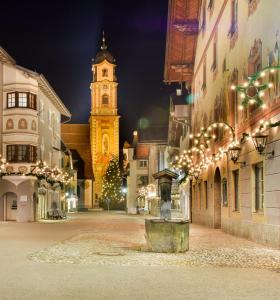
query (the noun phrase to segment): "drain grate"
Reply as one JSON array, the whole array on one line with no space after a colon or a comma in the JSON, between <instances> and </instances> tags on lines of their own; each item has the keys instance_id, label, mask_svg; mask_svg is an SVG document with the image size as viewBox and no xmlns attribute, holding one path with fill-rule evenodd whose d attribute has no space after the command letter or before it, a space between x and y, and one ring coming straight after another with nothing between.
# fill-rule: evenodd
<instances>
[{"instance_id":1,"label":"drain grate","mask_svg":"<svg viewBox=\"0 0 280 300\"><path fill-rule=\"evenodd\" d=\"M100 255L101 256L124 256L124 254L119 252L97 252L96 254Z\"/></svg>"}]
</instances>

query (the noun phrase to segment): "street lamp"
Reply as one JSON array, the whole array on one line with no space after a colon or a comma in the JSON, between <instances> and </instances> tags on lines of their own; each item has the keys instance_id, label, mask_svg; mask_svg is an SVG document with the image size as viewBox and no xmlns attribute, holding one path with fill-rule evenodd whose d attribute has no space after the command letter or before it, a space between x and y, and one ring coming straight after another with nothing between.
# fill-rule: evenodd
<instances>
[{"instance_id":1,"label":"street lamp","mask_svg":"<svg viewBox=\"0 0 280 300\"><path fill-rule=\"evenodd\" d=\"M256 149L259 153L260 154L262 154L264 151L266 147L268 136L267 134L259 133L258 133L254 135L253 134L252 138L254 145Z\"/></svg>"},{"instance_id":2,"label":"street lamp","mask_svg":"<svg viewBox=\"0 0 280 300\"><path fill-rule=\"evenodd\" d=\"M239 156L241 152L241 148L238 146L231 146L228 150L230 158L234 163L237 163Z\"/></svg>"},{"instance_id":3,"label":"street lamp","mask_svg":"<svg viewBox=\"0 0 280 300\"><path fill-rule=\"evenodd\" d=\"M232 160L234 164L237 164L238 163L242 165L242 166L246 166L246 162L245 161L241 162L238 162L238 159L240 155L241 151L241 147L240 147L236 145L229 147L228 151L230 159Z\"/></svg>"}]
</instances>

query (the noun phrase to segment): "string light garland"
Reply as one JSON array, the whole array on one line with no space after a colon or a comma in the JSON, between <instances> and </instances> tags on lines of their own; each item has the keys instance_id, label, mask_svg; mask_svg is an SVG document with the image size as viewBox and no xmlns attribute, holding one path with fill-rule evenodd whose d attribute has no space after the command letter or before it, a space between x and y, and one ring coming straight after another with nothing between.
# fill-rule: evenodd
<instances>
[{"instance_id":1,"label":"string light garland","mask_svg":"<svg viewBox=\"0 0 280 300\"><path fill-rule=\"evenodd\" d=\"M184 178L188 176L195 177L193 178L198 179L200 174L203 170L207 169L209 165L218 161L223 158L224 154L227 150L221 147L217 150L219 151L215 154L211 154L211 142L215 142L217 139L217 132L222 130L230 135L230 146L239 144L235 140L235 133L233 128L229 124L222 122L214 122L205 128L201 126L199 134L193 134L193 133L189 135L190 140L192 140L194 145L189 149L184 151L182 155L175 157L175 161L172 163L172 167L176 170L181 172L184 174Z\"/></svg>"},{"instance_id":2,"label":"string light garland","mask_svg":"<svg viewBox=\"0 0 280 300\"><path fill-rule=\"evenodd\" d=\"M232 85L231 88L232 90L236 90L239 94L241 98L241 104L238 109L242 110L250 105L255 105L258 107L266 108L266 104L264 102L263 98L265 94L265 90L267 90L273 87L273 83L271 82L266 83L262 83L263 79L269 74L274 74L276 70L280 70L280 66L275 66L271 67L269 66L257 72L253 76L248 77L248 81L246 81L241 85Z\"/></svg>"},{"instance_id":3,"label":"string light garland","mask_svg":"<svg viewBox=\"0 0 280 300\"><path fill-rule=\"evenodd\" d=\"M212 151L209 149L209 145L205 152L200 150L202 144L197 143L197 145L188 150L184 150L183 154L176 156L174 161L171 165L174 169L184 174L184 179L188 177L194 177L197 181L202 171L208 168L212 164L216 163L223 159L224 155L230 151L238 148L240 154L241 149L240 145L251 139L254 141L254 138L258 135L262 135L264 138L268 136L264 133L271 128L278 127L280 126L280 121L274 123L270 121L261 120L258 127L251 133L242 133L239 142L236 138L234 133L234 129L225 123L215 123L209 125L206 129L202 128L199 134L191 134L190 137L192 140L196 135L196 139L202 137L202 133L206 131L210 128L229 128L232 134L230 143L225 147L220 147L217 152L210 156L206 154ZM264 150L265 145L262 144L263 149L257 149L261 154ZM236 157L235 161L232 159L235 163L239 157ZM219 125L223 124L223 126ZM192 154L195 153L196 155Z\"/></svg>"},{"instance_id":4,"label":"string light garland","mask_svg":"<svg viewBox=\"0 0 280 300\"><path fill-rule=\"evenodd\" d=\"M20 172L12 172L8 170L7 169L8 164L5 159L4 159L0 157L0 177L7 176L33 176L37 177L38 180L44 180L48 183L52 185L56 184L57 183L61 185L62 188L64 186L62 185L67 185L70 183L73 176L72 175L73 170L65 171L64 172L58 168L56 167L52 169L46 163L41 160L37 162L35 166L32 166L30 172L26 173Z\"/></svg>"}]
</instances>

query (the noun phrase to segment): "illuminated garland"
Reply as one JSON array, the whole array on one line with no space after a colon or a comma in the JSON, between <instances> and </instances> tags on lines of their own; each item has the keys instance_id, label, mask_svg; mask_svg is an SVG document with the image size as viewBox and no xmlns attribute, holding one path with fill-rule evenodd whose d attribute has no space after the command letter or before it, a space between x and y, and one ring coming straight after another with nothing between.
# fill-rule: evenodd
<instances>
[{"instance_id":1,"label":"illuminated garland","mask_svg":"<svg viewBox=\"0 0 280 300\"><path fill-rule=\"evenodd\" d=\"M235 90L239 93L242 100L241 104L238 109L242 110L245 106L246 108L249 104L253 105L254 103L258 107L266 108L266 104L264 104L263 97L265 94L265 90L269 89L273 87L273 83L269 82L270 83L260 83L261 78L264 78L267 74L268 73L274 74L275 70L279 70L280 66L275 66L271 67L267 67L256 73L248 78L248 81L246 81L241 85L236 85L238 86L232 85L230 89Z\"/></svg>"},{"instance_id":2,"label":"illuminated garland","mask_svg":"<svg viewBox=\"0 0 280 300\"><path fill-rule=\"evenodd\" d=\"M171 165L175 170L180 171L185 174L184 178L191 176L192 177L198 178L202 170L207 169L209 165L222 159L223 155L228 149L219 148L218 153L213 154L209 157L210 149L210 145L211 141L216 141L217 139L216 133L212 131L219 130L224 130L230 134L230 143L229 147L237 146L239 143L235 139L235 135L234 130L229 124L222 122L217 122L210 124L207 128L201 127L199 134L190 134L189 137L193 142L194 145L188 150L184 150L183 154L175 157L175 161ZM194 162L199 161L199 164Z\"/></svg>"},{"instance_id":3,"label":"illuminated garland","mask_svg":"<svg viewBox=\"0 0 280 300\"><path fill-rule=\"evenodd\" d=\"M4 176L36 176L39 181L44 180L48 183L52 185L56 184L57 182L62 187L63 185L67 185L71 182L72 174L73 169L68 172L62 172L60 169L56 168L52 168L54 169L49 168L45 162L40 161L39 160L35 166L32 166L33 169L28 173L18 172L11 172L7 171L7 166L9 165L0 155L0 178Z\"/></svg>"},{"instance_id":4,"label":"illuminated garland","mask_svg":"<svg viewBox=\"0 0 280 300\"><path fill-rule=\"evenodd\" d=\"M183 182L187 177L193 177L197 180L203 170L207 169L211 164L216 163L222 159L224 154L228 152L232 148L237 147L241 144L245 142L250 138L252 138L258 134L263 132L271 128L278 127L280 126L280 121L273 123L271 121L267 121L261 120L259 125L251 134L243 133L239 141L235 138L234 129L227 124L226 123L214 123L207 127L206 130L202 127L200 133L196 135L192 134L190 136L191 139L195 138L199 140L202 136L202 133L208 132L208 129L220 127L221 128L229 128L232 134L231 143L226 147L220 147L217 153L212 154L211 157L207 156L207 153L211 151L208 146L209 143L204 144L197 145L188 150L184 150L183 154L175 157L175 161L171 165L174 169L183 173L184 173L184 180L180 180ZM206 136L206 142L213 138L215 141L215 137ZM206 153L201 150L201 145L203 145L203 149L205 149ZM198 157L197 157L192 153L198 154ZM195 162L195 157L197 162ZM223 124L223 126L219 125Z\"/></svg>"}]
</instances>

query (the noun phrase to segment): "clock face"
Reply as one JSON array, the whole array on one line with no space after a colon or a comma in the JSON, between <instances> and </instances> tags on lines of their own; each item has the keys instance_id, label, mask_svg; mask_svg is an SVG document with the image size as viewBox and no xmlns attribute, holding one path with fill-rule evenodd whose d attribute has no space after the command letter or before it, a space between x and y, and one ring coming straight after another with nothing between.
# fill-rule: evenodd
<instances>
[{"instance_id":1,"label":"clock face","mask_svg":"<svg viewBox=\"0 0 280 300\"><path fill-rule=\"evenodd\" d=\"M103 86L103 90L108 90L108 85L104 84Z\"/></svg>"}]
</instances>

